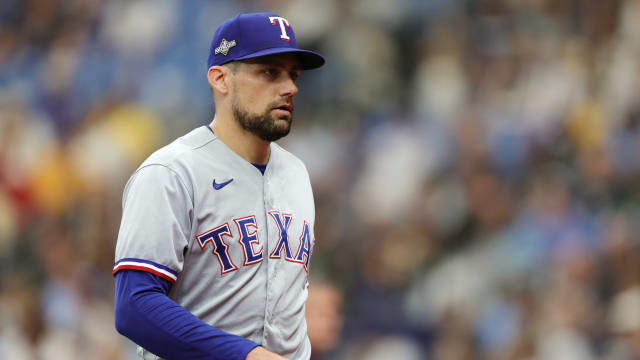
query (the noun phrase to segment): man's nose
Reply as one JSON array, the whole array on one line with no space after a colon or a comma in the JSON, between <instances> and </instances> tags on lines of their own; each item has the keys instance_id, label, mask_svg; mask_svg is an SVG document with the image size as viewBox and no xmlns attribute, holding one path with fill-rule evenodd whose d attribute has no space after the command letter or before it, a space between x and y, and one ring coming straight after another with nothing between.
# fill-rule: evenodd
<instances>
[{"instance_id":1,"label":"man's nose","mask_svg":"<svg viewBox=\"0 0 640 360\"><path fill-rule=\"evenodd\" d=\"M298 92L299 91L293 79L289 77L285 82L282 87L281 92L281 96L290 97L291 97L295 96Z\"/></svg>"}]
</instances>

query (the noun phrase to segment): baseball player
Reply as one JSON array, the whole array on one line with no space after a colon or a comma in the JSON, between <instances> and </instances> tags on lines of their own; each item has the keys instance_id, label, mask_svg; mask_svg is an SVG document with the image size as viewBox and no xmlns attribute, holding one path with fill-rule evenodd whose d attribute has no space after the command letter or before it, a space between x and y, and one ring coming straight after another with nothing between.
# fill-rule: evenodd
<instances>
[{"instance_id":1,"label":"baseball player","mask_svg":"<svg viewBox=\"0 0 640 360\"><path fill-rule=\"evenodd\" d=\"M299 49L289 20L273 13L240 14L226 21L215 32L209 53L207 78L213 93L216 114L210 125L199 127L152 154L134 173L124 189L122 220L117 243L114 270L116 287L115 324L118 331L138 344L138 354L145 359L215 359L226 360L309 359L311 351L305 321L309 263L314 241L314 204L308 174L302 162L273 142L288 134L292 122L293 100L298 91L296 80L301 71L322 66L325 58L315 52Z\"/></svg>"}]
</instances>

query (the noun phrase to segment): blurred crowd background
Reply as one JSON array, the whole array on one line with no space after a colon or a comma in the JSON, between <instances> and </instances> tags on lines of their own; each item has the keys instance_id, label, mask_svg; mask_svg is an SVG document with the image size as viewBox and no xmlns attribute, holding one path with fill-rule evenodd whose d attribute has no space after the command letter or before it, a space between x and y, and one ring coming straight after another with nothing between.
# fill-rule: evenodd
<instances>
[{"instance_id":1,"label":"blurred crowd background","mask_svg":"<svg viewBox=\"0 0 640 360\"><path fill-rule=\"evenodd\" d=\"M532 360L640 360L640 0L290 0L233 1L195 0L5 0L0 3L0 359L132 359L135 347L113 329L113 265L123 186L138 164L155 149L212 119L214 109L205 76L208 45L217 25L239 12L276 11L293 24L300 45L326 54L327 66L301 75L293 132L280 143L306 162L313 181L317 210L308 317L314 360L353 359Z\"/></svg>"}]
</instances>

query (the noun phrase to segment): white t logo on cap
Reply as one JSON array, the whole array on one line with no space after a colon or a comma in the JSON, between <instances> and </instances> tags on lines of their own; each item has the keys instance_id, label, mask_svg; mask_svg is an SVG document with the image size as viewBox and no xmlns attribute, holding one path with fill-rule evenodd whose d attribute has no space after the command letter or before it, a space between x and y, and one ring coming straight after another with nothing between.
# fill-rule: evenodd
<instances>
[{"instance_id":1,"label":"white t logo on cap","mask_svg":"<svg viewBox=\"0 0 640 360\"><path fill-rule=\"evenodd\" d=\"M272 25L276 25L276 21L278 21L280 26L281 31L281 35L280 38L288 42L290 41L290 37L287 35L285 25L290 27L289 23L288 22L285 18L279 17L269 17L269 19Z\"/></svg>"}]
</instances>

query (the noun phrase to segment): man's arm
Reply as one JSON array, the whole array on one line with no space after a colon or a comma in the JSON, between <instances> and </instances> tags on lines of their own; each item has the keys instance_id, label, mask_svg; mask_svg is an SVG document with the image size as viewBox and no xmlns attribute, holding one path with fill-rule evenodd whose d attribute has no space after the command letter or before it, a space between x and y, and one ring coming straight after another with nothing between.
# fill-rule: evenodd
<instances>
[{"instance_id":1,"label":"man's arm","mask_svg":"<svg viewBox=\"0 0 640 360\"><path fill-rule=\"evenodd\" d=\"M279 356L271 353L270 358L268 352L252 341L228 333L206 324L167 296L171 286L170 282L153 274L142 271L124 269L116 273L115 322L116 330L149 351L166 359L197 360L239 360L252 359L259 360L284 359ZM250 358L246 356L251 352Z\"/></svg>"},{"instance_id":2,"label":"man's arm","mask_svg":"<svg viewBox=\"0 0 640 360\"><path fill-rule=\"evenodd\" d=\"M286 358L271 352L260 346L257 347L250 351L246 358L246 360L286 360Z\"/></svg>"}]
</instances>

